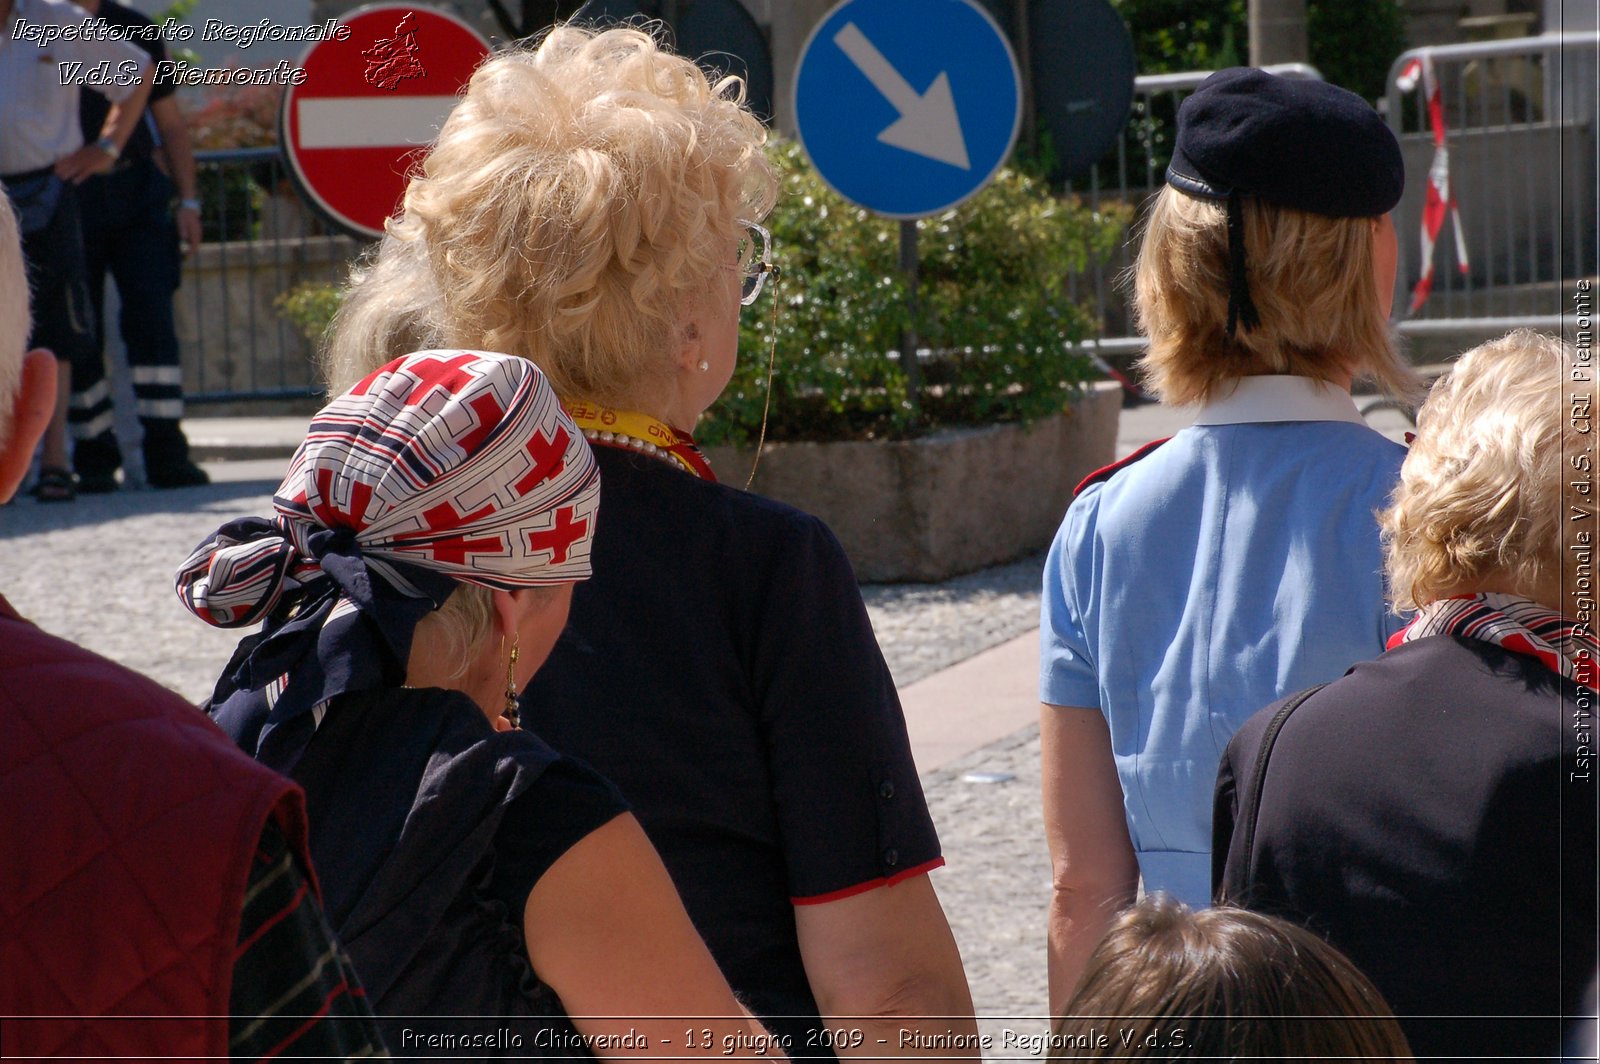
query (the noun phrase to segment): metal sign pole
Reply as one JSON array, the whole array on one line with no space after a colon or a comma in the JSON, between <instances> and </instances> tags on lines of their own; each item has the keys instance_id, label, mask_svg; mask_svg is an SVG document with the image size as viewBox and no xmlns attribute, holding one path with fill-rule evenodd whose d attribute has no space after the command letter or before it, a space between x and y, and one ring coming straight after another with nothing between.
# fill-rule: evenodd
<instances>
[{"instance_id":1,"label":"metal sign pole","mask_svg":"<svg viewBox=\"0 0 1600 1064\"><path fill-rule=\"evenodd\" d=\"M914 413L919 410L921 380L920 365L917 352L920 343L917 333L919 267L918 262L918 224L916 220L901 220L900 225L900 248L899 265L907 280L908 324L901 334L900 345L901 359L906 381L907 395Z\"/></svg>"}]
</instances>

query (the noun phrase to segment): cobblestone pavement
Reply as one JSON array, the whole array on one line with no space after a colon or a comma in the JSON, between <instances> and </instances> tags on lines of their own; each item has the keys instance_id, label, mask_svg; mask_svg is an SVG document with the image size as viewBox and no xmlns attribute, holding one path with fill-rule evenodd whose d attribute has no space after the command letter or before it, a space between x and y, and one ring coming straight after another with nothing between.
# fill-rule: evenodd
<instances>
[{"instance_id":1,"label":"cobblestone pavement","mask_svg":"<svg viewBox=\"0 0 1600 1064\"><path fill-rule=\"evenodd\" d=\"M24 498L0 510L0 589L21 613L53 633L64 636L153 677L192 701L206 696L239 635L209 628L182 610L172 590L172 573L187 552L215 527L232 518L269 512L272 463L248 463L262 468L258 477L174 492L143 491L80 499L72 505L42 505ZM1037 733L1030 728L928 774L924 782L948 861L933 877L962 950L978 1009L982 1015L1036 1014L1044 1010L1043 915L1048 877L1038 805ZM862 589L896 682L902 687L1036 626L1042 555L935 585L879 585ZM986 1021L998 1044L1001 1029L1042 1030L1041 1023ZM968 782L969 772L999 773L1012 778L996 783Z\"/></svg>"}]
</instances>

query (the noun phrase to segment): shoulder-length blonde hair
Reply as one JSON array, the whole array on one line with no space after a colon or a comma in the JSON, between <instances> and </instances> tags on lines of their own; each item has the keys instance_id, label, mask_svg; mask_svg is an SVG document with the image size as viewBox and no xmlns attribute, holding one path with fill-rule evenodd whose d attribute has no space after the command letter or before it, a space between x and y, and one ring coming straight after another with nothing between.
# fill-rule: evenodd
<instances>
[{"instance_id":1,"label":"shoulder-length blonde hair","mask_svg":"<svg viewBox=\"0 0 1600 1064\"><path fill-rule=\"evenodd\" d=\"M770 210L776 186L762 149L766 130L743 104L743 81L731 76L712 82L696 64L668 52L647 34L630 28L594 32L565 25L551 30L537 46L496 54L477 70L410 186L373 260L353 273L348 295L333 323L325 366L335 393L402 353L428 347L461 347L519 354L539 364L560 397L619 402L670 376L674 333L685 309L729 262L743 219L758 220Z\"/></svg>"},{"instance_id":2,"label":"shoulder-length blonde hair","mask_svg":"<svg viewBox=\"0 0 1600 1064\"><path fill-rule=\"evenodd\" d=\"M1568 467L1569 459L1585 450L1595 390L1592 359L1579 375L1577 352L1555 337L1519 330L1466 352L1436 384L1418 414L1416 437L1404 462L1391 505L1380 517L1389 582L1398 608L1411 610L1448 595L1491 589L1526 595L1547 591L1559 578L1564 563L1561 539L1566 481L1592 478L1592 456L1586 468ZM1568 389L1577 391L1569 404L1563 396Z\"/></svg>"},{"instance_id":3,"label":"shoulder-length blonde hair","mask_svg":"<svg viewBox=\"0 0 1600 1064\"><path fill-rule=\"evenodd\" d=\"M1132 273L1136 321L1149 346L1138 367L1148 385L1163 401L1180 406L1205 401L1234 379L1247 375L1294 374L1321 380L1368 375L1396 397L1411 398L1421 391L1419 379L1399 354L1374 281L1372 218L1331 218L1246 198L1242 200L1249 292L1260 316L1260 326L1248 331L1241 325L1231 340L1225 335L1231 278L1226 206L1167 187L1158 192L1144 221L1140 247Z\"/></svg>"}]
</instances>

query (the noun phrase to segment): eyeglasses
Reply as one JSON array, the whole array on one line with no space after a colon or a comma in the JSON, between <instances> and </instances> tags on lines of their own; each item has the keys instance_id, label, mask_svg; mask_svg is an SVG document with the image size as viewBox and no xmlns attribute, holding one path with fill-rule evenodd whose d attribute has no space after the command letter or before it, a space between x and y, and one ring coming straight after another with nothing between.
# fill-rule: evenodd
<instances>
[{"instance_id":1,"label":"eyeglasses","mask_svg":"<svg viewBox=\"0 0 1600 1064\"><path fill-rule=\"evenodd\" d=\"M737 262L743 273L741 296L741 305L751 306L759 297L767 281L769 275L775 278L780 275L780 268L771 261L771 234L764 226L753 222L740 221L746 231L739 241Z\"/></svg>"}]
</instances>

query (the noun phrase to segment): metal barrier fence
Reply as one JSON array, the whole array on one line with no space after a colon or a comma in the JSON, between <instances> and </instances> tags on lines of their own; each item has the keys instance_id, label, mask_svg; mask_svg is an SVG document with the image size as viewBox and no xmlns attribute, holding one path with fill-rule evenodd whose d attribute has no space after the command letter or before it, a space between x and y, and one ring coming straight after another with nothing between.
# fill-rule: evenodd
<instances>
[{"instance_id":1,"label":"metal barrier fence","mask_svg":"<svg viewBox=\"0 0 1600 1064\"><path fill-rule=\"evenodd\" d=\"M1395 60L1388 81L1387 116L1401 141L1408 187L1394 218L1401 243L1395 309L1398 331L1412 342L1414 359L1434 361L1469 344L1521 326L1558 332L1573 278L1596 276L1596 59L1600 35L1588 32L1411 50ZM1113 171L1105 163L1074 187L1092 209L1111 198L1137 207L1163 183L1176 107L1211 71L1137 77L1130 135L1119 142ZM1419 220L1434 151L1423 91L1403 94L1395 82L1400 72L1426 52L1441 83L1453 176L1472 267L1465 275L1456 270L1454 238L1449 225L1438 240L1433 294L1414 317L1409 312L1411 293L1421 273ZM1144 351L1115 280L1131 265L1135 246L1130 238L1104 266L1067 279L1068 297L1092 305L1101 336L1068 348L1103 359L1124 360ZM1314 67L1297 64L1266 68L1283 76L1321 79Z\"/></svg>"},{"instance_id":2,"label":"metal barrier fence","mask_svg":"<svg viewBox=\"0 0 1600 1064\"><path fill-rule=\"evenodd\" d=\"M1401 141L1408 179L1406 195L1394 214L1401 248L1395 307L1403 331L1412 335L1491 335L1506 323L1559 331L1573 278L1595 276L1597 243L1595 148L1598 125L1595 60L1600 33L1574 33L1415 49L1397 57L1388 76L1387 119ZM1458 247L1453 219L1444 223L1432 252L1434 289L1414 315L1409 310L1413 288L1424 269L1419 242L1420 220L1432 168L1446 162L1466 254ZM1446 152L1436 156L1424 79L1408 92L1401 89L1401 76L1414 61L1431 63L1446 131Z\"/></svg>"},{"instance_id":3,"label":"metal barrier fence","mask_svg":"<svg viewBox=\"0 0 1600 1064\"><path fill-rule=\"evenodd\" d=\"M360 244L345 237L329 235L291 189L282 158L276 147L197 152L196 159L205 243L185 263L183 282L175 301L185 372L185 398L194 403L307 398L320 395L321 387L308 343L278 311L277 296L304 280L338 280Z\"/></svg>"}]
</instances>

